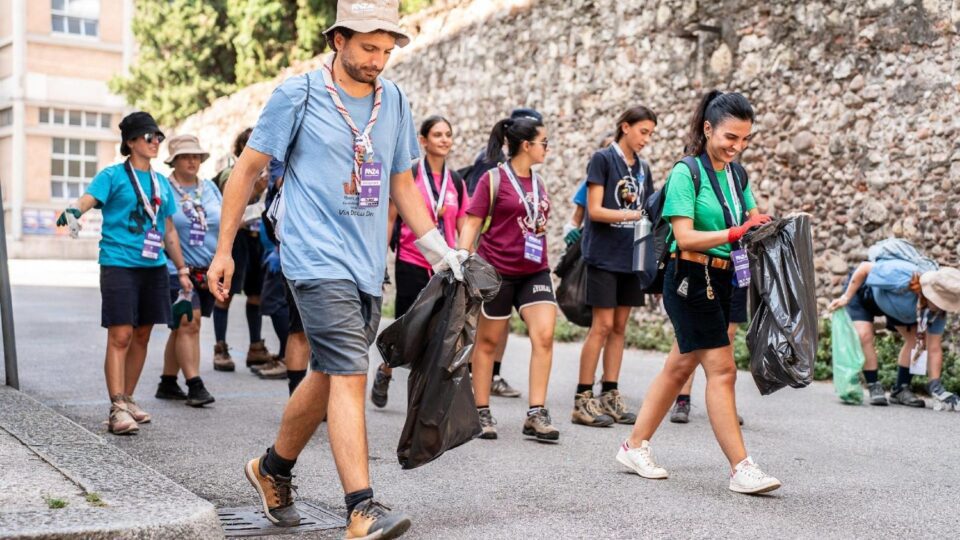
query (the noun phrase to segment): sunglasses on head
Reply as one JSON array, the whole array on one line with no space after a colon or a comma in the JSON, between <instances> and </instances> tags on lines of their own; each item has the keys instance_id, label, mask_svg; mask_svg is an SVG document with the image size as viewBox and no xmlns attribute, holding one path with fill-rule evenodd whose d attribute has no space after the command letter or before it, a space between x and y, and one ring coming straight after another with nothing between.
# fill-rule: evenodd
<instances>
[{"instance_id":1,"label":"sunglasses on head","mask_svg":"<svg viewBox=\"0 0 960 540\"><path fill-rule=\"evenodd\" d=\"M161 143L165 140L165 136L161 133L157 132L158 133L148 133L143 135L143 138L146 143L150 144L154 142Z\"/></svg>"}]
</instances>

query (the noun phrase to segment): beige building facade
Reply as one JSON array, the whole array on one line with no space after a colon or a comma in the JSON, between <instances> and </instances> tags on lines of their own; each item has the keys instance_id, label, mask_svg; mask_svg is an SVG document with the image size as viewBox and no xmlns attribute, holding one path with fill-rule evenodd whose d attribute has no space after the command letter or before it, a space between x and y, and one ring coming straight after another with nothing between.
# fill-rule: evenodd
<instances>
[{"instance_id":1,"label":"beige building facade","mask_svg":"<svg viewBox=\"0 0 960 540\"><path fill-rule=\"evenodd\" d=\"M54 223L61 209L80 195L98 170L114 162L118 156L119 121L130 109L122 98L110 93L106 81L126 70L135 52L131 26L134 0L0 0L0 187L3 195L4 215L11 257L53 257L86 258L95 256L100 217L97 211L84 216L84 230L79 241L71 241Z\"/></svg>"}]
</instances>

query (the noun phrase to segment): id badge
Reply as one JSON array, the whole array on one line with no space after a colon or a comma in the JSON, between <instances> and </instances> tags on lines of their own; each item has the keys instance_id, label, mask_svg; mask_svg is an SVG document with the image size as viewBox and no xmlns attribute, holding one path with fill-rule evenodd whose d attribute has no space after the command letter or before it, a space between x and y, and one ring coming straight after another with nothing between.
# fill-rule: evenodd
<instances>
[{"instance_id":1,"label":"id badge","mask_svg":"<svg viewBox=\"0 0 960 540\"><path fill-rule=\"evenodd\" d=\"M735 277L734 282L737 288L744 288L749 286L751 282L751 276L749 260L746 250L740 249L731 252L731 259L733 263L735 272Z\"/></svg>"},{"instance_id":2,"label":"id badge","mask_svg":"<svg viewBox=\"0 0 960 540\"><path fill-rule=\"evenodd\" d=\"M382 181L382 162L364 162L360 168L360 179L361 187L359 197L359 207L375 207L379 206Z\"/></svg>"},{"instance_id":3,"label":"id badge","mask_svg":"<svg viewBox=\"0 0 960 540\"><path fill-rule=\"evenodd\" d=\"M190 230L189 235L189 246L200 246L204 244L206 231L202 227L199 221L192 221Z\"/></svg>"},{"instance_id":4,"label":"id badge","mask_svg":"<svg viewBox=\"0 0 960 540\"><path fill-rule=\"evenodd\" d=\"M916 361L911 363L909 370L910 374L913 375L925 376L927 373L927 369L928 351L924 349L920 354Z\"/></svg>"},{"instance_id":5,"label":"id badge","mask_svg":"<svg viewBox=\"0 0 960 540\"><path fill-rule=\"evenodd\" d=\"M159 231L152 228L147 231L146 232L141 256L147 259L156 260L159 258L160 251L162 247L162 237Z\"/></svg>"},{"instance_id":6,"label":"id badge","mask_svg":"<svg viewBox=\"0 0 960 540\"><path fill-rule=\"evenodd\" d=\"M529 261L539 264L542 262L543 254L543 238L539 237L534 234L526 233L525 237L524 258Z\"/></svg>"}]
</instances>

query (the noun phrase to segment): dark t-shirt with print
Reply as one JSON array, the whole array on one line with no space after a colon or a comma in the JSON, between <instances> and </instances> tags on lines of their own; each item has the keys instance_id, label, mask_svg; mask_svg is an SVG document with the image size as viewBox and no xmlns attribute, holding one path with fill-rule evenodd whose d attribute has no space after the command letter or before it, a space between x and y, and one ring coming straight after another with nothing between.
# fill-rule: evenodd
<instances>
[{"instance_id":1,"label":"dark t-shirt with print","mask_svg":"<svg viewBox=\"0 0 960 540\"><path fill-rule=\"evenodd\" d=\"M594 153L587 168L587 185L597 184L604 187L603 207L615 210L635 210L642 207L643 202L654 190L653 183L648 165L644 161L636 159L628 175L627 165L612 146ZM592 221L587 208L583 237L583 252L585 261L590 265L605 270L615 272L632 272L634 222L615 223L611 224Z\"/></svg>"}]
</instances>

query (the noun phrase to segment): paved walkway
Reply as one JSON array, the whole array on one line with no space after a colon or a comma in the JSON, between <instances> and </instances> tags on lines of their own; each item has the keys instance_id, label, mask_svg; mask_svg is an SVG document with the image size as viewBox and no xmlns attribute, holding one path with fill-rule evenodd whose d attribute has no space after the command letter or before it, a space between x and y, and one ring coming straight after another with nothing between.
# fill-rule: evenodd
<instances>
[{"instance_id":1,"label":"paved walkway","mask_svg":"<svg viewBox=\"0 0 960 540\"><path fill-rule=\"evenodd\" d=\"M746 423L744 432L752 456L785 485L771 496L749 497L728 492L726 464L714 440L703 405L701 376L695 389L692 422L687 425L664 424L654 442L659 461L671 471L669 481L648 481L627 472L613 460L618 445L630 427L588 428L569 424L580 345L557 345L548 405L561 432L560 445L545 445L528 440L519 433L526 405L523 399L493 399L500 440L471 442L419 470L401 471L394 454L405 413L405 373L398 370L387 409L368 411L372 478L379 499L408 510L416 520L408 538L631 538L673 536L698 537L851 537L878 534L890 537L955 535L960 526L956 493L960 472L956 464L956 437L960 430L960 414L892 407L842 406L833 396L831 386L822 383L761 398L747 372L738 380L738 402ZM286 381L260 381L242 369L230 375L211 371L212 329L207 319L202 333L203 377L218 402L203 411L153 399L167 330L156 329L137 398L156 418L136 437L106 439L218 507L253 505L255 495L240 471L245 460L262 452L272 442L286 397ZM94 289L18 287L14 291L23 389L94 432L103 435L107 406L101 373L105 333L99 327L99 293ZM301 498L342 508L344 502L323 429L300 458L296 471ZM620 387L635 406L664 359L659 353L627 352ZM503 374L516 386L525 386L529 342L512 337ZM232 308L229 341L239 355L247 333L241 301ZM336 538L335 532L303 538Z\"/></svg>"}]
</instances>

